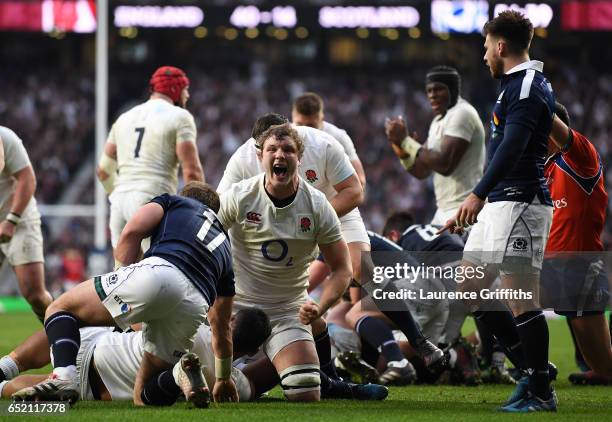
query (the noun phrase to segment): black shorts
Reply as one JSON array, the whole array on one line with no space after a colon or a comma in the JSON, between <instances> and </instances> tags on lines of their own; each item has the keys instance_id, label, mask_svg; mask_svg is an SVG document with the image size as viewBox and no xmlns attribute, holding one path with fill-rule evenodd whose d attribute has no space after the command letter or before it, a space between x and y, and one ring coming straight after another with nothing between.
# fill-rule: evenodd
<instances>
[{"instance_id":1,"label":"black shorts","mask_svg":"<svg viewBox=\"0 0 612 422\"><path fill-rule=\"evenodd\" d=\"M603 258L597 254L589 253L579 254L574 254L561 257L548 258L544 260L540 280L540 302L543 308L553 309L557 314L569 317L577 317L604 313L608 305L610 297L607 273Z\"/></svg>"}]
</instances>

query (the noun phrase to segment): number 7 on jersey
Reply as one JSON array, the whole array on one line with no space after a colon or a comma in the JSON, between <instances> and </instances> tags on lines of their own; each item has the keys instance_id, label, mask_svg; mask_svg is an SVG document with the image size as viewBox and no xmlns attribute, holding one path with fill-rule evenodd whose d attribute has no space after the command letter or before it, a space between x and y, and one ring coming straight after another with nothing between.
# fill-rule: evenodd
<instances>
[{"instance_id":1,"label":"number 7 on jersey","mask_svg":"<svg viewBox=\"0 0 612 422\"><path fill-rule=\"evenodd\" d=\"M138 137L134 153L134 157L137 158L139 157L139 154L141 146L145 131L145 127L137 127L139 128L135 128L135 130L138 134Z\"/></svg>"}]
</instances>

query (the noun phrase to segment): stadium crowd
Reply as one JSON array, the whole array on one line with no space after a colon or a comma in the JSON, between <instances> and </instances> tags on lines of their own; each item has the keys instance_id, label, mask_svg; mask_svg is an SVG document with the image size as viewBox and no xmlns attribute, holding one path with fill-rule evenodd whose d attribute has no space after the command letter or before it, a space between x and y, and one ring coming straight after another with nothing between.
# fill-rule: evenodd
<instances>
[{"instance_id":1,"label":"stadium crowd","mask_svg":"<svg viewBox=\"0 0 612 422\"><path fill-rule=\"evenodd\" d=\"M187 68L191 81L191 97L188 107L194 116L198 130L198 146L207 181L214 186L219 182L228 159L241 143L249 137L254 118L271 110L290 116L291 100L306 90L318 92L325 99L325 119L348 131L364 164L368 183L366 200L360 208L368 229L380 232L389 211L411 209L419 221L430 221L434 208L433 183L423 183L407 175L391 152L384 134L384 117L405 114L410 130L420 133L421 141L425 139L431 113L424 90L424 74L430 64L423 63L406 73L391 74L384 78L370 78L367 72L331 69L293 74L257 70L250 73L205 71L198 68ZM0 100L0 120L21 136L29 153L37 178L36 197L40 204L55 204L85 160L93 159L94 143L94 80L91 72L77 72L69 83L58 73L46 69L30 71L24 83L18 73L4 72L0 77L5 94ZM608 171L612 156L609 140L612 124L608 118L612 96L612 76L563 64L551 59L546 68L559 101L567 105L575 128L591 137L604 161L607 183L612 185L612 173ZM72 218L65 231L56 238L46 237L47 274L50 283L61 282L64 251L75 246L84 253L91 247L93 222L86 218ZM488 132L488 111L495 98L495 84L486 75L486 69L477 68L462 72L463 95L477 108ZM121 94L125 81L120 80L111 72L110 119L138 100ZM93 203L93 178L82 188L80 203ZM612 222L608 221L602 237L607 249L612 241ZM147 96L147 87L143 84L142 97Z\"/></svg>"}]
</instances>

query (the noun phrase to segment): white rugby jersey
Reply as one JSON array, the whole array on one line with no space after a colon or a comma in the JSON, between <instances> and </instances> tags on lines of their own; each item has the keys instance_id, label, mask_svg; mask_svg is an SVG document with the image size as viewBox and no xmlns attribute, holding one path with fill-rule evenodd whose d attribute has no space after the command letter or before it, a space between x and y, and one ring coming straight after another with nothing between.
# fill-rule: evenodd
<instances>
[{"instance_id":1,"label":"white rugby jersey","mask_svg":"<svg viewBox=\"0 0 612 422\"><path fill-rule=\"evenodd\" d=\"M342 239L339 220L334 210L322 193L309 186L304 179L300 179L296 196L291 205L277 209L264 189L264 173L254 177L235 184L227 191L221 195L221 207L218 216L225 228L229 230L236 286L236 300L242 303L270 307L302 302L307 298L306 289L308 282L307 268L318 253L318 244L325 245Z\"/></svg>"},{"instance_id":2,"label":"white rugby jersey","mask_svg":"<svg viewBox=\"0 0 612 422\"><path fill-rule=\"evenodd\" d=\"M304 141L304 152L298 168L298 174L312 186L326 195L329 200L337 194L333 186L343 181L355 173L354 169L339 143L334 138L320 130L305 126L293 126ZM217 190L220 194L229 189L232 184L265 172L256 154L255 140L251 138L236 150L227 164L223 177L218 186Z\"/></svg>"},{"instance_id":3,"label":"white rugby jersey","mask_svg":"<svg viewBox=\"0 0 612 422\"><path fill-rule=\"evenodd\" d=\"M338 127L324 120L321 130L330 135L339 142L342 146L345 152L351 161L358 160L359 158L357 154L356 149L353 142L351 138L345 130Z\"/></svg>"},{"instance_id":4,"label":"white rugby jersey","mask_svg":"<svg viewBox=\"0 0 612 422\"><path fill-rule=\"evenodd\" d=\"M452 174L445 176L435 172L433 177L437 208L446 211L457 210L465 198L470 194L482 177L485 161L484 128L477 112L473 106L460 97L457 104L449 109L443 117L436 116L430 126L426 145L429 149L440 151L444 135L460 138L469 142L470 144Z\"/></svg>"},{"instance_id":5,"label":"white rugby jersey","mask_svg":"<svg viewBox=\"0 0 612 422\"><path fill-rule=\"evenodd\" d=\"M10 210L12 202L12 196L17 182L13 175L31 164L29 157L21 139L17 136L15 132L5 126L0 126L0 136L4 151L5 166L0 173L0 221L4 221ZM21 216L21 221L40 221L40 215L36 205L36 199L32 196Z\"/></svg>"},{"instance_id":6,"label":"white rugby jersey","mask_svg":"<svg viewBox=\"0 0 612 422\"><path fill-rule=\"evenodd\" d=\"M141 331L125 333L108 331L97 338L93 356L96 368L105 386L109 392L113 400L132 400L135 379L144 353L143 333ZM195 336L192 351L198 355L204 376L211 391L215 381L215 358L212 343L212 332L210 327L203 324L198 329ZM234 372L239 370L233 368Z\"/></svg>"},{"instance_id":7,"label":"white rugby jersey","mask_svg":"<svg viewBox=\"0 0 612 422\"><path fill-rule=\"evenodd\" d=\"M176 144L183 142L196 142L196 129L193 117L188 111L161 99L151 99L146 102L137 106L122 114L113 125L107 141L117 145L117 156L118 174L115 184L115 192L125 192L135 190L148 193L154 196L163 193L175 194L178 186L178 158L176 154Z\"/></svg>"}]
</instances>

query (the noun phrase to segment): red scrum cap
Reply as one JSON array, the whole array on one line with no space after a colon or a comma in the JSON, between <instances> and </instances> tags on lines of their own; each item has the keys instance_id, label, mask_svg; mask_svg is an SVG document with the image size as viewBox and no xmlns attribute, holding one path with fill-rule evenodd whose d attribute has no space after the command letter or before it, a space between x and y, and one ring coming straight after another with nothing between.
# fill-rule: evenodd
<instances>
[{"instance_id":1,"label":"red scrum cap","mask_svg":"<svg viewBox=\"0 0 612 422\"><path fill-rule=\"evenodd\" d=\"M157 92L165 95L171 98L174 103L178 103L181 92L185 87L189 85L189 80L184 71L176 67L170 66L162 66L155 71L150 80L150 87L152 92Z\"/></svg>"}]
</instances>

